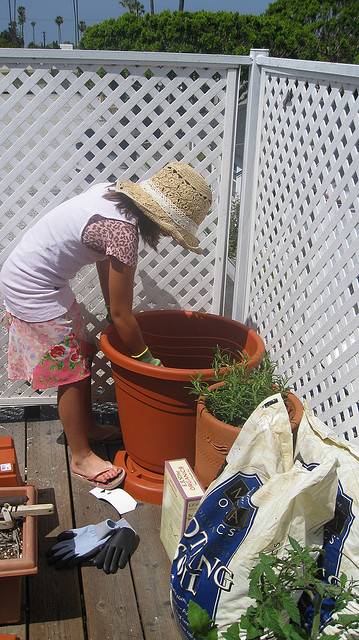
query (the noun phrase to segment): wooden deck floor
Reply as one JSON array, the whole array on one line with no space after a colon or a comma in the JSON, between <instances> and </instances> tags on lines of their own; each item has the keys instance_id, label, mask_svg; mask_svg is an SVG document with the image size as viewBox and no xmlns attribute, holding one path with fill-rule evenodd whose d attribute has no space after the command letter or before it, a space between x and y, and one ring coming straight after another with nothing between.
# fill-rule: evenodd
<instances>
[{"instance_id":1,"label":"wooden deck floor","mask_svg":"<svg viewBox=\"0 0 359 640\"><path fill-rule=\"evenodd\" d=\"M140 544L129 565L123 570L114 575L107 575L93 567L68 570L56 570L46 564L45 551L54 544L56 535L64 529L98 522L108 517L117 519L118 515L111 505L100 501L88 493L89 487L80 480L73 479L68 472L68 452L63 440L61 425L58 420L44 419L43 412L50 411L45 407L41 412L41 420L30 419L26 410L19 410L18 422L1 422L0 435L8 434L13 436L21 470L28 484L34 484L39 490L39 502L56 504L56 512L53 516L38 518L39 538L39 568L38 575L24 579L22 620L19 624L0 627L0 633L16 633L21 640L158 640L179 640L180 636L172 616L169 601L169 581L170 563L159 539L160 507L147 504L139 504L135 511L125 516L140 535Z\"/></svg>"}]
</instances>

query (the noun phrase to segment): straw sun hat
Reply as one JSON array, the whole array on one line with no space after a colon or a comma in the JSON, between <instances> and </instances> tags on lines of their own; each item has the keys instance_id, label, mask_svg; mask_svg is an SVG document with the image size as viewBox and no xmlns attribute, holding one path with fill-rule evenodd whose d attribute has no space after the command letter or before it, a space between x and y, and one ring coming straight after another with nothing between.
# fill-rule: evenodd
<instances>
[{"instance_id":1,"label":"straw sun hat","mask_svg":"<svg viewBox=\"0 0 359 640\"><path fill-rule=\"evenodd\" d=\"M196 234L199 225L204 219L210 208L212 199L211 190L204 179L190 165L179 162L171 162L161 169L150 178L136 183L129 181L118 180L115 188L117 192L122 193L130 198L145 215L156 223L182 246L197 253L202 253Z\"/></svg>"}]
</instances>

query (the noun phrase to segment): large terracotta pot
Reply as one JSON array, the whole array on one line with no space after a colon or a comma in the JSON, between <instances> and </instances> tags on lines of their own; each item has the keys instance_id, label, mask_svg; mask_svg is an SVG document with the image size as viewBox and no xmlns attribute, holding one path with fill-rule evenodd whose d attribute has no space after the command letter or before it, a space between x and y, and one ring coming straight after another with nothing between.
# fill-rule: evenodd
<instances>
[{"instance_id":1,"label":"large terracotta pot","mask_svg":"<svg viewBox=\"0 0 359 640\"><path fill-rule=\"evenodd\" d=\"M22 558L16 559L6 559L0 560L0 624L9 624L19 622L21 615L21 598L22 580L23 576L36 574L38 569L37 566L37 521L35 516L27 516L23 522L23 551ZM27 496L28 500L27 505L36 504L36 489L30 485L11 487L2 487L0 497Z\"/></svg>"},{"instance_id":2,"label":"large terracotta pot","mask_svg":"<svg viewBox=\"0 0 359 640\"><path fill-rule=\"evenodd\" d=\"M115 458L116 464L123 463L127 468L127 486L134 496L137 490L128 484L135 475L140 476L142 487L144 473L149 483L156 482L156 474L162 474L155 489L156 496L152 499L148 496L136 494L139 499L160 502L165 461L178 458L186 458L193 467L195 455L195 438L196 404L195 396L190 394L190 380L199 374L209 381L214 375L211 364L216 346L231 352L234 357L242 350L249 356L248 366L254 368L261 362L265 349L264 343L255 331L238 322L212 314L179 310L144 311L136 315L146 342L155 356L161 359L165 367L154 367L131 358L122 345L114 326L109 326L100 338L101 349L111 362L120 422L126 452Z\"/></svg>"},{"instance_id":3,"label":"large terracotta pot","mask_svg":"<svg viewBox=\"0 0 359 640\"><path fill-rule=\"evenodd\" d=\"M212 415L206 408L204 398L199 398L197 405L196 436L195 469L195 473L204 488L207 488L209 485L217 476L226 459L228 453L239 433L240 427L230 425L223 422ZM289 393L286 401L286 405L292 429L293 435L296 431L302 418L303 411L303 407L300 401L293 393ZM209 387L210 390L224 385L224 382L219 382Z\"/></svg>"}]
</instances>

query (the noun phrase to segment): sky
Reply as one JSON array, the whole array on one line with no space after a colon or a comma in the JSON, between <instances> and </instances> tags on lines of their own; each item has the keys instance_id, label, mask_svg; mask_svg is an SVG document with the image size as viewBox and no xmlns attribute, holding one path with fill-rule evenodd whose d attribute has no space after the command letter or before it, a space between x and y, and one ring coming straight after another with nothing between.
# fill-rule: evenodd
<instances>
[{"instance_id":1,"label":"sky","mask_svg":"<svg viewBox=\"0 0 359 640\"><path fill-rule=\"evenodd\" d=\"M67 41L73 41L73 0L64 0L60 2L52 0L17 0L17 5L25 6L26 12L26 22L24 31L25 39L25 44L32 40L32 31L31 22L36 21L35 32L36 42L43 42L43 31L45 31L46 43L57 39L57 27L54 21L59 14L65 19L62 28L62 40ZM269 6L269 0L185 0L185 9L189 11L208 10L216 11L220 10L229 11L236 11L247 14L260 14ZM79 0L79 20L84 20L88 26L95 24L109 18L116 18L125 11L120 5L118 0ZM8 28L9 17L8 0L0 0L0 31ZM155 0L155 11L159 12L166 9L173 10L178 9L178 0ZM149 9L149 0L142 0L146 11ZM14 0L10 0L12 5Z\"/></svg>"}]
</instances>

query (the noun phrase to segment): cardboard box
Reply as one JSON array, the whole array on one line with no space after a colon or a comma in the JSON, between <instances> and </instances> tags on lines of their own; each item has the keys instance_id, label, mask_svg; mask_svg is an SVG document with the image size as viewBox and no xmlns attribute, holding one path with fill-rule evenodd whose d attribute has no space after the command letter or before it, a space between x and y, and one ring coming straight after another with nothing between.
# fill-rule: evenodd
<instances>
[{"instance_id":1,"label":"cardboard box","mask_svg":"<svg viewBox=\"0 0 359 640\"><path fill-rule=\"evenodd\" d=\"M160 538L172 563L179 542L190 521L197 509L199 502L204 495L204 491L198 481L192 469L186 459L165 461L164 483L160 533Z\"/></svg>"}]
</instances>

